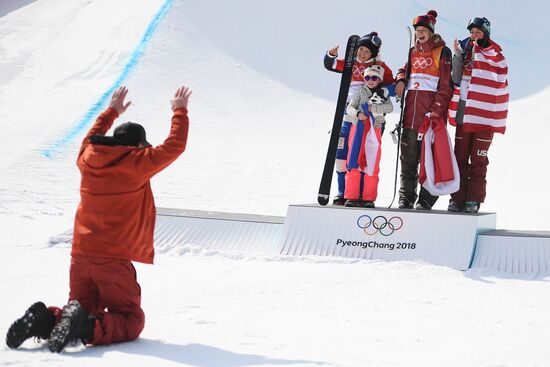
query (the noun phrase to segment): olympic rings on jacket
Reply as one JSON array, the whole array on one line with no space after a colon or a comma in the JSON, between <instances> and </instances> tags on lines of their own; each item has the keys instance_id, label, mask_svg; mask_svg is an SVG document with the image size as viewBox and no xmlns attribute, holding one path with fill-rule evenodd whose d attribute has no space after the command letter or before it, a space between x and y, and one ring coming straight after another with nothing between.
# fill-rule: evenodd
<instances>
[{"instance_id":1,"label":"olympic rings on jacket","mask_svg":"<svg viewBox=\"0 0 550 367\"><path fill-rule=\"evenodd\" d=\"M353 76L357 78L362 78L364 73L365 68L366 67L362 66L353 65L352 70Z\"/></svg>"},{"instance_id":2,"label":"olympic rings on jacket","mask_svg":"<svg viewBox=\"0 0 550 367\"><path fill-rule=\"evenodd\" d=\"M382 236L389 236L403 227L403 222L402 218L395 216L390 218L389 220L385 217L381 215L377 216L373 219L368 215L361 215L357 220L357 226L362 229L368 235L374 235L379 232Z\"/></svg>"},{"instance_id":3,"label":"olympic rings on jacket","mask_svg":"<svg viewBox=\"0 0 550 367\"><path fill-rule=\"evenodd\" d=\"M419 57L414 57L412 60L412 66L416 69L421 68L419 69L424 69L432 65L433 63L433 59L428 57L429 58Z\"/></svg>"}]
</instances>

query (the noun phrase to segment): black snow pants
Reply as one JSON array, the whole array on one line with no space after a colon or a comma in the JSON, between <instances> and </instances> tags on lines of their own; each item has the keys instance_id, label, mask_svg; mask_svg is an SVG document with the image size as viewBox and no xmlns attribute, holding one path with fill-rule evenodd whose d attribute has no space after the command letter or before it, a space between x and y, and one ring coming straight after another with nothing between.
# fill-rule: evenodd
<instances>
[{"instance_id":1,"label":"black snow pants","mask_svg":"<svg viewBox=\"0 0 550 367\"><path fill-rule=\"evenodd\" d=\"M404 199L414 204L418 197L418 203L420 203L425 207L431 208L437 200L439 196L433 196L425 189L421 187L419 195L417 195L417 190L419 174L418 172L419 168L421 153L421 141L418 141L418 133L417 129L410 129L404 128L402 132L400 152L401 174L400 175L401 183L399 191L400 200Z\"/></svg>"}]
</instances>

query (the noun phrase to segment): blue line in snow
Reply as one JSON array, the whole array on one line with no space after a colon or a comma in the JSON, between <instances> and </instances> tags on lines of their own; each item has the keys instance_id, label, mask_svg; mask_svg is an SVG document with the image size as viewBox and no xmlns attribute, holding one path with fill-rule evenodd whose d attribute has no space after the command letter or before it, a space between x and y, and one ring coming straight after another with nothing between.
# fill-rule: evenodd
<instances>
[{"instance_id":1,"label":"blue line in snow","mask_svg":"<svg viewBox=\"0 0 550 367\"><path fill-rule=\"evenodd\" d=\"M172 4L172 0L166 0L165 2L153 18L147 27L145 32L137 47L132 53L129 60L116 80L100 97L98 101L94 103L77 123L69 132L58 141L42 152L45 157L52 158L53 153L66 144L72 141L77 136L89 125L91 121L103 108L113 93L122 83L122 82L136 66L153 34L162 19L166 15Z\"/></svg>"}]
</instances>

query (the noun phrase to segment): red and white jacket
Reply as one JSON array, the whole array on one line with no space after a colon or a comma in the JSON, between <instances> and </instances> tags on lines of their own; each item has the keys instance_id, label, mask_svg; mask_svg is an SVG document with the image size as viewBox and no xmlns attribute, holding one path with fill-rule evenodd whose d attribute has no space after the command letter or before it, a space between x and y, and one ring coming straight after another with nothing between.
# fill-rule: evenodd
<instances>
[{"instance_id":1,"label":"red and white jacket","mask_svg":"<svg viewBox=\"0 0 550 367\"><path fill-rule=\"evenodd\" d=\"M360 90L366 83L364 77L364 73L365 69L374 64L382 66L384 69L384 77L382 83L384 85L391 85L394 81L393 73L390 68L377 56L377 58L372 58L365 62L357 61L356 59L352 67L352 78L347 99L348 103L358 90ZM324 65L327 70L339 73L343 72L345 61L344 59L337 59L337 56L333 56L326 52L324 60Z\"/></svg>"}]
</instances>

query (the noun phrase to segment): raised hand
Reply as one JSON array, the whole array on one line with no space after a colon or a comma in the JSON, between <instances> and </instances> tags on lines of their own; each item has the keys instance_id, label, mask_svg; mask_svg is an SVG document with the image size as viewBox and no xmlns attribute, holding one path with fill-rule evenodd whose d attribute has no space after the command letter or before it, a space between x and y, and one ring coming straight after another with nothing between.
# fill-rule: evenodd
<instances>
[{"instance_id":1,"label":"raised hand","mask_svg":"<svg viewBox=\"0 0 550 367\"><path fill-rule=\"evenodd\" d=\"M453 45L455 53L457 52L461 52L462 50L462 49L457 39L454 39Z\"/></svg>"},{"instance_id":2,"label":"raised hand","mask_svg":"<svg viewBox=\"0 0 550 367\"><path fill-rule=\"evenodd\" d=\"M337 55L338 57L338 53L339 45L336 46L331 48L330 48L328 52L330 56L336 57Z\"/></svg>"},{"instance_id":3,"label":"raised hand","mask_svg":"<svg viewBox=\"0 0 550 367\"><path fill-rule=\"evenodd\" d=\"M171 101L171 106L173 111L180 108L188 108L188 104L189 98L192 93L192 92L188 87L182 86L176 92L174 97Z\"/></svg>"},{"instance_id":4,"label":"raised hand","mask_svg":"<svg viewBox=\"0 0 550 367\"><path fill-rule=\"evenodd\" d=\"M125 112L127 108L131 105L131 100L124 104L124 100L128 92L128 90L125 86L121 86L115 91L113 95L110 103L110 107L116 110L119 115L120 115Z\"/></svg>"}]
</instances>

